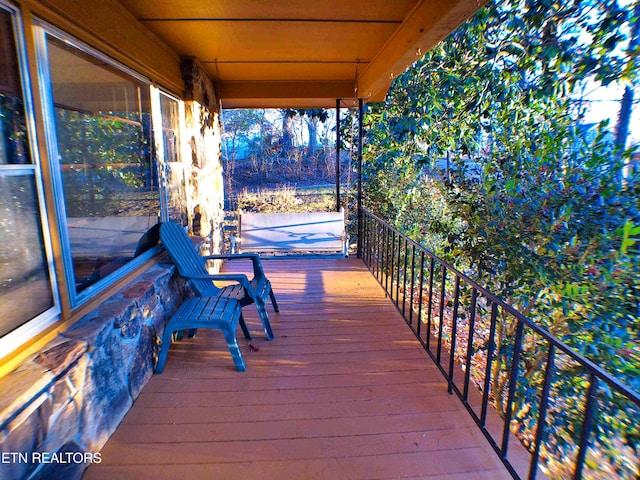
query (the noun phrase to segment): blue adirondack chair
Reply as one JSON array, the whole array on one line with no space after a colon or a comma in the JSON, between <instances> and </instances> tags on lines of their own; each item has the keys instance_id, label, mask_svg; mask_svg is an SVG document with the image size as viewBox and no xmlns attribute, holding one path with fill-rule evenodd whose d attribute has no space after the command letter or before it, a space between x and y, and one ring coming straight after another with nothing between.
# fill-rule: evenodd
<instances>
[{"instance_id":1,"label":"blue adirondack chair","mask_svg":"<svg viewBox=\"0 0 640 480\"><path fill-rule=\"evenodd\" d=\"M215 297L193 297L185 300L172 316L165 328L162 339L161 348L155 370L155 374L162 374L172 341L173 335L187 330L195 333L196 328L209 328L222 330L237 371L245 371L246 368L242 354L238 345L235 332L239 322L242 327L246 339L251 339L243 319L241 307L237 300L227 297L217 296Z\"/></svg>"},{"instance_id":2,"label":"blue adirondack chair","mask_svg":"<svg viewBox=\"0 0 640 480\"><path fill-rule=\"evenodd\" d=\"M269 296L275 312L279 311L278 305L270 283L265 275L258 254L221 254L205 256L199 255L183 227L172 222L164 222L160 228L160 237L162 242L178 269L180 276L189 281L196 295L204 297L221 295L225 297L234 298L243 306L255 303L268 340L274 339L266 308L266 300ZM206 268L206 261L211 259L238 260L251 260L253 268L253 277L250 281L245 274L210 274ZM215 286L215 281L234 281L234 284L222 287Z\"/></svg>"}]
</instances>

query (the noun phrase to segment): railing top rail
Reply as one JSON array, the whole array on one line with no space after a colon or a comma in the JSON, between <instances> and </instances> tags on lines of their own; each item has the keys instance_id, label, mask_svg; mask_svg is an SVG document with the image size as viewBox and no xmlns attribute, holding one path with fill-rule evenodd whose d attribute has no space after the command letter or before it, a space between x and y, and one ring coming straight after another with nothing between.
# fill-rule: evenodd
<instances>
[{"instance_id":1,"label":"railing top rail","mask_svg":"<svg viewBox=\"0 0 640 480\"><path fill-rule=\"evenodd\" d=\"M514 308L469 277L416 242L379 217L363 207L361 213L370 217L388 229L400 236L410 244L438 263L491 301L522 322L529 328L552 344L557 348L577 362L595 376L639 406L640 406L640 394L621 382L601 367L579 353Z\"/></svg>"}]
</instances>

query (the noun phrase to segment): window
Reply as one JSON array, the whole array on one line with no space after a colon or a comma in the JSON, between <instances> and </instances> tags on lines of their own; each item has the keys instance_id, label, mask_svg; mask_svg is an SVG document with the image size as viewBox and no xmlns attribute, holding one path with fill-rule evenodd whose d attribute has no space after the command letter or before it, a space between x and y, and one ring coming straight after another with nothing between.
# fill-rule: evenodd
<instances>
[{"instance_id":1,"label":"window","mask_svg":"<svg viewBox=\"0 0 640 480\"><path fill-rule=\"evenodd\" d=\"M43 79L44 96L49 97L47 114L51 156L58 163L51 169L58 172L58 184L55 188L58 201L68 283L75 288L70 292L72 304L76 304L105 283L105 279L128 263L144 249L145 233L158 223L160 213L158 169L153 147L150 108L150 90L148 82L117 66L105 57L70 43L61 35L44 32L46 57Z\"/></svg>"},{"instance_id":2,"label":"window","mask_svg":"<svg viewBox=\"0 0 640 480\"><path fill-rule=\"evenodd\" d=\"M169 219L183 225L187 223L186 194L186 177L180 154L180 119L184 117L183 106L180 101L160 91L160 103L163 158L164 162L167 185L166 191L168 196L167 200Z\"/></svg>"},{"instance_id":3,"label":"window","mask_svg":"<svg viewBox=\"0 0 640 480\"><path fill-rule=\"evenodd\" d=\"M53 281L53 270L49 258L49 239L43 226L44 210L39 189L41 184L34 151L32 151L29 128L30 103L25 96L20 72L21 68L17 30L16 13L0 2L0 312L0 357L17 346L28 330L27 338L47 326L56 319L59 312L56 300L57 296Z\"/></svg>"}]
</instances>

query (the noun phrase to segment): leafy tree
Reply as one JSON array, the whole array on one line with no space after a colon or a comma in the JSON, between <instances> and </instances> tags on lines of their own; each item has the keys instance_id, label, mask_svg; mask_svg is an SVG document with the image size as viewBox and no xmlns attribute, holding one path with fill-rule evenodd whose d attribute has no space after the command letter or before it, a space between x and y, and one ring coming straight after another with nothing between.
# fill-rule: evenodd
<instances>
[{"instance_id":1,"label":"leafy tree","mask_svg":"<svg viewBox=\"0 0 640 480\"><path fill-rule=\"evenodd\" d=\"M317 148L318 126L318 122L325 123L329 116L327 109L283 109L283 126L286 118L288 121L294 117L299 116L305 120L308 130L309 141L308 146L308 155L314 155ZM282 131L285 131L284 126Z\"/></svg>"}]
</instances>

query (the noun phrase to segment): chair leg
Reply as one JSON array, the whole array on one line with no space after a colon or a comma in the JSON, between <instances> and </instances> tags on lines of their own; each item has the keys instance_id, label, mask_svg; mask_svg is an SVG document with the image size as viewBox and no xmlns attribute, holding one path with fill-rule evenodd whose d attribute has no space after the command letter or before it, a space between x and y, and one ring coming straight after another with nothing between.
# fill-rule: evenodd
<instances>
[{"instance_id":1,"label":"chair leg","mask_svg":"<svg viewBox=\"0 0 640 480\"><path fill-rule=\"evenodd\" d=\"M244 372L246 368L241 352L237 343L235 332L230 329L232 328L225 328L223 331L230 352L235 366L237 371Z\"/></svg>"},{"instance_id":2,"label":"chair leg","mask_svg":"<svg viewBox=\"0 0 640 480\"><path fill-rule=\"evenodd\" d=\"M173 333L174 333L170 325L166 325L168 326L165 328L161 342L161 348L155 368L154 373L159 374L163 372L164 368L167 358L169 349L172 343Z\"/></svg>"},{"instance_id":3,"label":"chair leg","mask_svg":"<svg viewBox=\"0 0 640 480\"><path fill-rule=\"evenodd\" d=\"M239 322L243 332L245 339L249 340L253 339L252 338L244 319L242 313L240 313Z\"/></svg>"},{"instance_id":4,"label":"chair leg","mask_svg":"<svg viewBox=\"0 0 640 480\"><path fill-rule=\"evenodd\" d=\"M275 312L279 312L279 308L274 294L273 289L270 289L269 295L270 295L271 302Z\"/></svg>"},{"instance_id":5,"label":"chair leg","mask_svg":"<svg viewBox=\"0 0 640 480\"><path fill-rule=\"evenodd\" d=\"M271 341L274 337L272 329L269 320L264 301L259 297L255 299L255 303L266 334L267 340Z\"/></svg>"}]
</instances>

